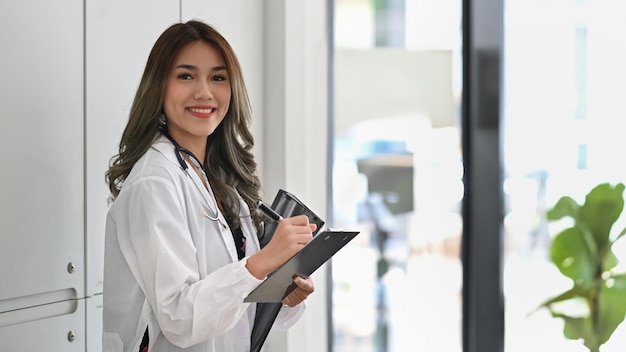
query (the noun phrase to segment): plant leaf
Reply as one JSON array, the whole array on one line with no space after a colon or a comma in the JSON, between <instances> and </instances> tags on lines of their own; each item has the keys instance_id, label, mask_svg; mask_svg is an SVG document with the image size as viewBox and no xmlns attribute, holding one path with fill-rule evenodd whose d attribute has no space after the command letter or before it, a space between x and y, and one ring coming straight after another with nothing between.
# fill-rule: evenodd
<instances>
[{"instance_id":1,"label":"plant leaf","mask_svg":"<svg viewBox=\"0 0 626 352\"><path fill-rule=\"evenodd\" d=\"M580 297L586 297L585 293L580 287L576 286L572 288L541 303L537 309L544 308L550 308L551 305L557 303L569 300L570 299Z\"/></svg>"},{"instance_id":2,"label":"plant leaf","mask_svg":"<svg viewBox=\"0 0 626 352\"><path fill-rule=\"evenodd\" d=\"M592 253L582 231L577 227L571 227L560 232L553 240L551 246L550 257L562 274L572 279L576 285L581 286L584 290L593 285L594 263Z\"/></svg>"},{"instance_id":3,"label":"plant leaf","mask_svg":"<svg viewBox=\"0 0 626 352\"><path fill-rule=\"evenodd\" d=\"M614 242L626 235L626 229L622 230L612 241L610 237L612 228L622 213L624 206L623 194L626 187L621 183L611 186L608 182L596 186L586 195L585 202L581 207L570 197L562 197L553 208L548 211L547 216L548 220L558 220L567 216L574 218L574 226L564 230L554 237L551 244L550 257L561 273L575 282L573 288L555 297L548 299L540 306L548 309L553 317L564 319L564 337L571 339L582 339L584 344L592 351L599 351L599 347L607 341L626 317L626 274L611 274L610 270L616 267L620 261L612 250ZM566 305L583 298L582 306ZM577 307L588 307L588 311L581 310L576 314Z\"/></svg>"},{"instance_id":4,"label":"plant leaf","mask_svg":"<svg viewBox=\"0 0 626 352\"><path fill-rule=\"evenodd\" d=\"M602 286L600 293L597 332L600 344L602 344L609 340L609 339L618 326L622 323L626 315L626 274L621 274L610 277L607 281L607 284Z\"/></svg>"},{"instance_id":5,"label":"plant leaf","mask_svg":"<svg viewBox=\"0 0 626 352\"><path fill-rule=\"evenodd\" d=\"M580 221L582 226L590 231L593 237L598 249L602 253L609 246L610 242L609 237L612 226L619 217L624 207L624 201L623 197L624 185L620 183L614 186L607 183L603 183L596 186L587 194L585 202L580 208L578 221Z\"/></svg>"},{"instance_id":6,"label":"plant leaf","mask_svg":"<svg viewBox=\"0 0 626 352\"><path fill-rule=\"evenodd\" d=\"M614 240L613 243L614 243L625 235L626 235L626 228L624 228L618 235Z\"/></svg>"},{"instance_id":7,"label":"plant leaf","mask_svg":"<svg viewBox=\"0 0 626 352\"><path fill-rule=\"evenodd\" d=\"M568 196L562 196L552 208L547 211L546 215L548 220L553 221L558 220L562 218L567 216L577 219L580 206L574 199Z\"/></svg>"},{"instance_id":8,"label":"plant leaf","mask_svg":"<svg viewBox=\"0 0 626 352\"><path fill-rule=\"evenodd\" d=\"M603 271L608 271L614 268L619 264L619 260L612 250L611 248L608 248L606 253L604 257L603 266Z\"/></svg>"},{"instance_id":9,"label":"plant leaf","mask_svg":"<svg viewBox=\"0 0 626 352\"><path fill-rule=\"evenodd\" d=\"M580 318L578 317L574 318L564 314L554 313L551 316L563 319L564 323L563 333L566 338L574 340L582 339L585 345L591 350L596 350L600 346L594 334L591 321L589 317Z\"/></svg>"}]
</instances>

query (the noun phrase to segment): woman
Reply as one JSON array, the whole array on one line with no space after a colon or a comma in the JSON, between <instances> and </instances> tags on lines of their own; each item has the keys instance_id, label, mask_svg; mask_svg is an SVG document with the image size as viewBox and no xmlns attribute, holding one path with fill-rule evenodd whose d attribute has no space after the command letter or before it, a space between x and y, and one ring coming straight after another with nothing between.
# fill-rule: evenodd
<instances>
[{"instance_id":1,"label":"woman","mask_svg":"<svg viewBox=\"0 0 626 352\"><path fill-rule=\"evenodd\" d=\"M243 302L244 298L270 274L308 242L315 228L304 215L281 220L270 242L260 250L257 234L262 232L262 215L254 206L261 197L261 189L252 152L253 138L249 129L251 110L239 63L230 45L215 29L197 20L172 25L157 40L150 54L116 155L106 175L112 199L106 222L105 251L103 334L104 351L192 351L247 352L250 348L250 336L255 316L255 304ZM303 302L315 288L311 279L294 278L297 289L282 301L284 305L274 326L288 329L301 316L304 306Z\"/></svg>"}]
</instances>

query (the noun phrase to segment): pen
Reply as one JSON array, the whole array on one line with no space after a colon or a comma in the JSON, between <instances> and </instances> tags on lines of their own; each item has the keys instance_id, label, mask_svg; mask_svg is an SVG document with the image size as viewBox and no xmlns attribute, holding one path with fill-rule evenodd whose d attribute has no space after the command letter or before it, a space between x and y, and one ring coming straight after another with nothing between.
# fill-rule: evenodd
<instances>
[{"instance_id":1,"label":"pen","mask_svg":"<svg viewBox=\"0 0 626 352\"><path fill-rule=\"evenodd\" d=\"M283 217L270 207L261 200L260 199L257 203L257 207L266 215L273 220L278 222L279 221L283 219Z\"/></svg>"}]
</instances>

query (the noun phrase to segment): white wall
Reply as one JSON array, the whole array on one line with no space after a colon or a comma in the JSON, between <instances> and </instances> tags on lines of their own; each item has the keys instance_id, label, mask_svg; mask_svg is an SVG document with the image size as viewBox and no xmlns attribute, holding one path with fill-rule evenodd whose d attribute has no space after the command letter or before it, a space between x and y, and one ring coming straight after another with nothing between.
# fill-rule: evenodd
<instances>
[{"instance_id":1,"label":"white wall","mask_svg":"<svg viewBox=\"0 0 626 352\"><path fill-rule=\"evenodd\" d=\"M42 1L36 3L16 1L0 1L0 129L3 135L0 141L0 281L0 349L18 351L14 346L37 347L44 341L49 341L65 351L82 351L85 342L84 323L85 270L84 241L84 218L83 81L83 9L81 0L70 0L58 3ZM28 335L27 330L43 332L35 339ZM67 335L71 330L77 335L73 342L68 341ZM45 321L55 321L46 331L41 329ZM69 262L75 268L68 272Z\"/></svg>"},{"instance_id":2,"label":"white wall","mask_svg":"<svg viewBox=\"0 0 626 352\"><path fill-rule=\"evenodd\" d=\"M327 83L328 31L326 1L314 0L299 1L287 0L265 0L264 5L264 70L265 78L263 82L264 104L263 132L264 138L264 186L271 197L281 187L295 194L320 215L327 214L326 201L328 187L326 177L328 116ZM286 339L287 351L319 352L327 350L327 335L326 267L324 266L312 275L316 285L316 293L309 298L307 313L295 327L291 329ZM285 337L278 333L273 333L268 342L271 351L285 351Z\"/></svg>"},{"instance_id":3,"label":"white wall","mask_svg":"<svg viewBox=\"0 0 626 352\"><path fill-rule=\"evenodd\" d=\"M3 72L0 82L0 126L4 132L0 142L0 253L0 343L9 350L41 350L40 344L45 342L47 350L99 351L103 253L102 246L108 191L103 177L110 157L115 153L149 50L159 34L175 21L199 18L217 27L233 45L242 64L253 107L256 151L270 202L278 188L284 188L296 194L320 214L326 214L326 91L326 10L324 1L232 0L219 2L204 0L70 0L63 2L6 0L0 3L0 66ZM317 292L309 300L309 312L288 334L273 333L266 345L266 351L321 351L326 349L325 273L323 268L315 274ZM33 316L3 312L62 297L78 304L53 306L53 312L38 312ZM51 336L43 341L25 338L18 332L26 325ZM71 274L66 270L69 261L77 267ZM76 336L71 343L67 337L71 329Z\"/></svg>"}]
</instances>

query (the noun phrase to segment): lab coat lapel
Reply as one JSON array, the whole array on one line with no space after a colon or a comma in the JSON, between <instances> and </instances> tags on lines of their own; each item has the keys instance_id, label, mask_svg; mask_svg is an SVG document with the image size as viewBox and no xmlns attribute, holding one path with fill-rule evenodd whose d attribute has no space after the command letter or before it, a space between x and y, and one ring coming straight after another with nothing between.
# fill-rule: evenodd
<instances>
[{"instance_id":1,"label":"lab coat lapel","mask_svg":"<svg viewBox=\"0 0 626 352\"><path fill-rule=\"evenodd\" d=\"M202 198L202 206L207 216L214 224L216 230L220 233L223 243L227 249L232 262L238 262L237 251L234 244L232 233L223 215L219 210L210 184L207 179L208 190L205 187L200 175L194 170L190 164L185 161L188 166L186 173ZM153 146L174 164L178 165L178 161L176 157L173 144L166 137L161 136ZM213 220L217 211L218 220Z\"/></svg>"},{"instance_id":2,"label":"lab coat lapel","mask_svg":"<svg viewBox=\"0 0 626 352\"><path fill-rule=\"evenodd\" d=\"M217 202L215 198L210 184L207 179L208 189L204 187L204 184L196 172L189 172L192 176L193 181L198 189L199 189L204 201L203 205L206 211L212 216L214 215L213 207L217 207L218 221L215 221L219 232L222 238L223 243L228 250L232 262L236 262L239 260L233 239L233 234L223 215L217 206ZM248 211L248 216L244 217L240 216L242 218L242 230L246 238L249 238L244 227L244 223L243 219L250 219L249 213ZM243 202L240 213L248 209L244 202L240 197L240 202Z\"/></svg>"}]
</instances>

